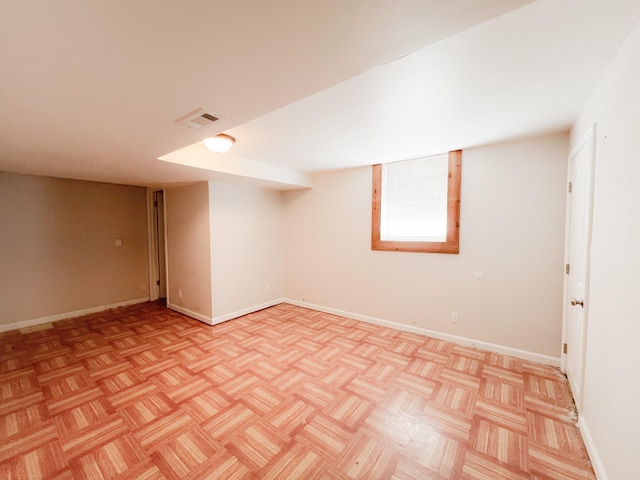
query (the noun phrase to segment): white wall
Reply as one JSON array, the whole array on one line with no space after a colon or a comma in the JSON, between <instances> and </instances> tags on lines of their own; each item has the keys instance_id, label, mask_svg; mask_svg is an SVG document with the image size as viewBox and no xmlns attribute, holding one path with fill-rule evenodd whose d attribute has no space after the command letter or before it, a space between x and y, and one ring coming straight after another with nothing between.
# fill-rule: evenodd
<instances>
[{"instance_id":1,"label":"white wall","mask_svg":"<svg viewBox=\"0 0 640 480\"><path fill-rule=\"evenodd\" d=\"M282 193L275 191L214 182L209 182L210 199L209 197L210 220L213 315L214 321L233 317L240 313L254 310L258 307L278 303L284 292L283 210Z\"/></svg>"},{"instance_id":2,"label":"white wall","mask_svg":"<svg viewBox=\"0 0 640 480\"><path fill-rule=\"evenodd\" d=\"M190 186L165 189L167 249L167 269L168 281L167 302L169 307L210 324L212 315L211 300L211 269L210 246L209 199L208 182L201 182Z\"/></svg>"},{"instance_id":3,"label":"white wall","mask_svg":"<svg viewBox=\"0 0 640 480\"><path fill-rule=\"evenodd\" d=\"M147 226L145 188L44 177L30 176L0 172L0 324L15 328L20 322L37 323L51 319L58 319L119 304L148 300ZM115 246L115 238L122 238L122 247Z\"/></svg>"},{"instance_id":4,"label":"white wall","mask_svg":"<svg viewBox=\"0 0 640 480\"><path fill-rule=\"evenodd\" d=\"M593 123L597 123L597 137L592 242L590 251L591 267L588 330L583 408L580 414L586 438L600 479L640 479L640 463L637 458L640 451L640 417L636 411L640 401L640 318L639 310L640 288L640 98L640 24L637 24L574 126L571 141L575 145Z\"/></svg>"},{"instance_id":5,"label":"white wall","mask_svg":"<svg viewBox=\"0 0 640 480\"><path fill-rule=\"evenodd\" d=\"M285 296L293 300L393 322L407 326L469 338L557 358L560 352L561 332L566 167L568 148L568 135L551 135L504 144L464 150L462 163L461 244L459 255L388 252L370 250L371 206L371 167L366 167L315 176L313 190L285 192ZM459 312L459 324L450 323L451 311ZM482 279L474 279L473 271L482 271Z\"/></svg>"}]
</instances>

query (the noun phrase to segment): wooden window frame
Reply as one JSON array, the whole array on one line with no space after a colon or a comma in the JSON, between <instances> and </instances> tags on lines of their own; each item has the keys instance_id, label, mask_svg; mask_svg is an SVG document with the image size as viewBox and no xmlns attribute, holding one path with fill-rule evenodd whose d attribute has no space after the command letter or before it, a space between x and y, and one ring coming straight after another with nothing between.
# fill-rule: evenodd
<instances>
[{"instance_id":1,"label":"wooden window frame","mask_svg":"<svg viewBox=\"0 0 640 480\"><path fill-rule=\"evenodd\" d=\"M459 254L460 204L461 178L461 170L462 150L448 152L448 177L447 200L447 233L445 242L395 241L381 240L381 210L382 188L382 164L373 165L372 206L372 223L371 246L372 250L432 253Z\"/></svg>"}]
</instances>

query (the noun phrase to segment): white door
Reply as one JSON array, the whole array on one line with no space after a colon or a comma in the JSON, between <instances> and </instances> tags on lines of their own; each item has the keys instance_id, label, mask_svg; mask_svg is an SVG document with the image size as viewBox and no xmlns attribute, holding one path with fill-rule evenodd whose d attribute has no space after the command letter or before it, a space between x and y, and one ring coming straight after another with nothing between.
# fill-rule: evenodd
<instances>
[{"instance_id":1,"label":"white door","mask_svg":"<svg viewBox=\"0 0 640 480\"><path fill-rule=\"evenodd\" d=\"M565 362L565 368L578 410L581 408L584 374L584 365L586 349L587 319L588 269L590 234L593 162L595 150L594 146L595 136L593 127L586 137L578 144L569 157L570 192L568 196L567 262L568 270L565 292L565 340L567 352Z\"/></svg>"}]
</instances>

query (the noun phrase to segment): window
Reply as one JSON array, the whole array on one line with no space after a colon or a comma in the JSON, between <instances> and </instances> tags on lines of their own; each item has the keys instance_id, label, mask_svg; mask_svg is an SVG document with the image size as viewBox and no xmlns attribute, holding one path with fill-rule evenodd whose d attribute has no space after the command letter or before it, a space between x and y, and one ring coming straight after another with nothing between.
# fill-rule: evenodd
<instances>
[{"instance_id":1,"label":"window","mask_svg":"<svg viewBox=\"0 0 640 480\"><path fill-rule=\"evenodd\" d=\"M462 151L458 150L443 155L393 163L373 165L372 236L372 249L413 252L450 253L455 254L459 253L459 226L461 165Z\"/></svg>"}]
</instances>

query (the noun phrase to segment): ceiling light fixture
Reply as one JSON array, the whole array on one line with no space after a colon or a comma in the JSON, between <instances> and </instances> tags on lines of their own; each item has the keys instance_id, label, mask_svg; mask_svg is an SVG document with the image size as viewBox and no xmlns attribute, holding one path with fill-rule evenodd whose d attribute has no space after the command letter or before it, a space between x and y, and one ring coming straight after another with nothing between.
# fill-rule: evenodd
<instances>
[{"instance_id":1,"label":"ceiling light fixture","mask_svg":"<svg viewBox=\"0 0 640 480\"><path fill-rule=\"evenodd\" d=\"M235 142L235 138L226 134L222 133L215 136L207 138L203 140L204 145L211 151L217 153L222 153L228 151Z\"/></svg>"}]
</instances>

